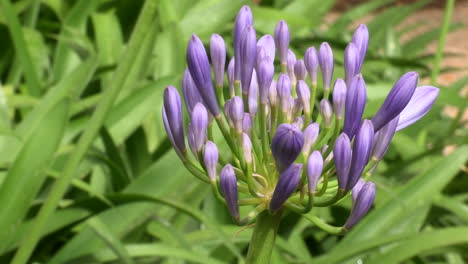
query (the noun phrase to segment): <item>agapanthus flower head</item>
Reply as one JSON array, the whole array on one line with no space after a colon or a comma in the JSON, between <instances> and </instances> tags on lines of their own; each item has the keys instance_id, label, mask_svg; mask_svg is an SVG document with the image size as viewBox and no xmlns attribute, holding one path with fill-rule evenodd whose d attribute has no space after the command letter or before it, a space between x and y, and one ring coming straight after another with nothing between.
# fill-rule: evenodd
<instances>
[{"instance_id":1,"label":"agapanthus flower head","mask_svg":"<svg viewBox=\"0 0 468 264\"><path fill-rule=\"evenodd\" d=\"M195 34L190 38L187 49L187 66L182 83L182 89L189 116L188 124L184 126L181 98L176 88L171 86L164 91L163 121L169 140L188 171L200 179L211 184L217 198L226 204L234 220L240 224L248 224L263 210L280 215L283 210L291 210L303 214L308 213L317 204L332 205L348 195L352 196L353 210L342 230L347 230L356 224L370 209L375 196L375 185L367 180L387 151L396 132L422 118L431 108L439 92L437 88L430 86L416 87L418 76L415 72L406 73L395 85L375 115L365 114L367 95L365 79L361 71L369 41L369 33L365 25L359 25L344 53L345 76L334 77L334 57L332 49L328 43L322 43L319 49L310 46L301 54L299 49L290 50L290 32L285 20L277 23L273 37L267 34L257 39L252 12L248 6L244 6L238 13L234 27L234 57L226 58L225 42L220 35L214 34L209 41L211 64L202 41ZM256 209L242 220L239 214L239 205L251 204L256 201ZM316 83L319 68L322 75L323 83ZM186 151L185 134L193 156ZM279 56L279 65L275 65L275 52ZM226 73L229 87L223 87ZM226 59L230 60L226 71L224 71Z\"/></svg>"}]
</instances>

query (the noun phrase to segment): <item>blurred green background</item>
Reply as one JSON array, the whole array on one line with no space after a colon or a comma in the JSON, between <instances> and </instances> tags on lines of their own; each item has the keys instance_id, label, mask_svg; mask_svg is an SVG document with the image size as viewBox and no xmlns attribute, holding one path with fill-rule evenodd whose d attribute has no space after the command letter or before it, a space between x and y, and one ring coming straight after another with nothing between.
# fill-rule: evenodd
<instances>
[{"instance_id":1,"label":"blurred green background","mask_svg":"<svg viewBox=\"0 0 468 264\"><path fill-rule=\"evenodd\" d=\"M415 125L398 133L373 178L379 188L373 211L345 237L330 236L296 214L285 215L271 263L468 263L468 182L466 163L468 156L467 119L462 117L468 101L462 91L468 83L467 65L446 65L445 60L466 55L447 49L451 44L464 46L458 42L446 42L448 32L467 31L463 24L451 21L453 10L468 10L466 1L411 1L377 0L362 1L286 0L243 1L221 0L0 0L0 263L241 263L252 231L234 226L225 208L212 196L210 188L189 174L171 149L160 118L163 90L169 83L179 88L185 64L185 46L191 34L195 33L207 44L211 33L220 33L225 39L231 57L233 21L240 7L247 3L253 10L257 35L272 34L277 20L286 19L291 31L291 48L298 54L325 41L329 42L335 55L335 76L343 76L343 51L359 21L367 23L370 33L370 45L363 72L368 88L367 114L375 113L395 81L406 71L419 71L422 81L441 88L440 96L430 113ZM312 211L331 224L342 226L350 209L350 200L336 206ZM411 20L418 13L423 19Z\"/></svg>"}]
</instances>

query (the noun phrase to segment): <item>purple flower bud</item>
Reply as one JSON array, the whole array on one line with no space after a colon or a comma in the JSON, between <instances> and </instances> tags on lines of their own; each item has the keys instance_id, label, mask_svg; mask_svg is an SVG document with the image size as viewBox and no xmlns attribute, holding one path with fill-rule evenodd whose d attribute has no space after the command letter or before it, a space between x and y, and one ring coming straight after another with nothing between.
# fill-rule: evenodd
<instances>
[{"instance_id":1,"label":"purple flower bud","mask_svg":"<svg viewBox=\"0 0 468 264\"><path fill-rule=\"evenodd\" d=\"M225 116L227 120L230 127L233 128L235 127L234 122L231 117L231 107L233 99L227 99L224 105L224 110Z\"/></svg>"},{"instance_id":2,"label":"purple flower bud","mask_svg":"<svg viewBox=\"0 0 468 264\"><path fill-rule=\"evenodd\" d=\"M365 24L361 24L356 30L351 41L355 44L358 51L358 61L356 71L357 73L361 72L362 67L366 54L368 46L369 37L369 33L367 28Z\"/></svg>"},{"instance_id":3,"label":"purple flower bud","mask_svg":"<svg viewBox=\"0 0 468 264\"><path fill-rule=\"evenodd\" d=\"M240 9L236 18L234 29L234 37L233 35L234 43L234 50L235 60L240 63L240 55L241 37L245 29L249 25L253 25L253 17L252 12L249 6L245 5ZM241 74L241 64L238 62L235 66L234 77L235 75L235 80L240 80Z\"/></svg>"},{"instance_id":4,"label":"purple flower bud","mask_svg":"<svg viewBox=\"0 0 468 264\"><path fill-rule=\"evenodd\" d=\"M216 97L212 82L210 66L206 52L204 47L201 41L197 36L193 34L189 42L187 49L187 60L188 68L193 79L194 83L195 83L202 98L208 109L213 116L217 116L219 113L219 108Z\"/></svg>"},{"instance_id":5,"label":"purple flower bud","mask_svg":"<svg viewBox=\"0 0 468 264\"><path fill-rule=\"evenodd\" d=\"M279 126L275 134L272 139L271 146L271 150L276 162L276 165L279 172L283 171L291 165L295 160L301 151L303 147L304 143L304 134L296 127L292 125L284 123Z\"/></svg>"},{"instance_id":6,"label":"purple flower bud","mask_svg":"<svg viewBox=\"0 0 468 264\"><path fill-rule=\"evenodd\" d=\"M186 69L183 76L182 85L185 102L188 111L190 114L193 110L193 109L197 103L202 103L202 99L194 82L192 78L188 69Z\"/></svg>"},{"instance_id":7,"label":"purple flower bud","mask_svg":"<svg viewBox=\"0 0 468 264\"><path fill-rule=\"evenodd\" d=\"M316 123L310 123L312 124L308 125L304 131L304 141L303 152L308 153L313 145L316 141L318 137L319 133L319 125Z\"/></svg>"},{"instance_id":8,"label":"purple flower bud","mask_svg":"<svg viewBox=\"0 0 468 264\"><path fill-rule=\"evenodd\" d=\"M253 162L252 153L252 143L249 137L246 133L243 133L242 136L242 148L245 161L250 164Z\"/></svg>"},{"instance_id":9,"label":"purple flower bud","mask_svg":"<svg viewBox=\"0 0 468 264\"><path fill-rule=\"evenodd\" d=\"M250 136L251 136L252 125L253 121L251 115L248 113L244 113L243 122L243 132Z\"/></svg>"},{"instance_id":10,"label":"purple flower bud","mask_svg":"<svg viewBox=\"0 0 468 264\"><path fill-rule=\"evenodd\" d=\"M169 139L173 147L180 159L184 160L185 159L182 154L181 150L179 148L176 144L173 136L170 127L165 110L164 105L162 108L162 115L164 127L168 136ZM184 145L184 150L185 148L185 143Z\"/></svg>"},{"instance_id":11,"label":"purple flower bud","mask_svg":"<svg viewBox=\"0 0 468 264\"><path fill-rule=\"evenodd\" d=\"M238 198L237 181L234 169L231 164L227 164L221 171L220 176L220 184L221 190L226 201L226 203L231 215L235 220L239 220Z\"/></svg>"},{"instance_id":12,"label":"purple flower bud","mask_svg":"<svg viewBox=\"0 0 468 264\"><path fill-rule=\"evenodd\" d=\"M276 25L274 34L275 44L278 49L278 53L280 58L280 61L282 65L286 65L287 61L288 51L290 39L290 35L288 26L284 20L280 20Z\"/></svg>"},{"instance_id":13,"label":"purple flower bud","mask_svg":"<svg viewBox=\"0 0 468 264\"><path fill-rule=\"evenodd\" d=\"M303 107L300 99L296 98L297 99L293 99L293 105L291 113L291 120L294 117L298 116L302 111L303 109ZM292 95L290 98L292 99Z\"/></svg>"},{"instance_id":14,"label":"purple flower bud","mask_svg":"<svg viewBox=\"0 0 468 264\"><path fill-rule=\"evenodd\" d=\"M293 51L292 50L288 50L287 63L287 71L288 75L290 78L292 83L295 84L297 80L294 72L294 68L297 60L295 55Z\"/></svg>"},{"instance_id":15,"label":"purple flower bud","mask_svg":"<svg viewBox=\"0 0 468 264\"><path fill-rule=\"evenodd\" d=\"M232 57L228 65L227 76L228 74L229 89L229 93L231 98L235 96L235 82L234 73L235 61Z\"/></svg>"},{"instance_id":16,"label":"purple flower bud","mask_svg":"<svg viewBox=\"0 0 468 264\"><path fill-rule=\"evenodd\" d=\"M320 67L322 73L323 85L325 91L330 90L330 87L334 69L334 67L333 52L328 43L325 42L321 44L318 56L318 59Z\"/></svg>"},{"instance_id":17,"label":"purple flower bud","mask_svg":"<svg viewBox=\"0 0 468 264\"><path fill-rule=\"evenodd\" d=\"M346 84L349 85L352 79L355 75L359 73L358 69L359 58L359 54L356 45L352 42L346 47L344 57L344 62L345 76Z\"/></svg>"},{"instance_id":18,"label":"purple flower bud","mask_svg":"<svg viewBox=\"0 0 468 264\"><path fill-rule=\"evenodd\" d=\"M257 75L254 69L252 76L252 79L250 85L250 87L248 97L248 103L249 113L255 116L258 110L258 86Z\"/></svg>"},{"instance_id":19,"label":"purple flower bud","mask_svg":"<svg viewBox=\"0 0 468 264\"><path fill-rule=\"evenodd\" d=\"M340 119L341 119L343 115L343 111L345 107L346 96L346 92L347 88L345 82L341 79L337 79L334 86L333 95L333 105L335 114L339 120Z\"/></svg>"},{"instance_id":20,"label":"purple flower bud","mask_svg":"<svg viewBox=\"0 0 468 264\"><path fill-rule=\"evenodd\" d=\"M265 55L270 58L271 62L273 62L275 58L275 53L276 51L274 38L270 35L264 35L258 40L257 45L257 51L259 51L260 46L265 51ZM263 59L265 58L260 58Z\"/></svg>"},{"instance_id":21,"label":"purple flower bud","mask_svg":"<svg viewBox=\"0 0 468 264\"><path fill-rule=\"evenodd\" d=\"M359 179L363 171L369 160L370 154L372 147L374 135L374 131L372 123L370 120L364 120L357 134L353 147L351 166L348 180L346 190L351 190Z\"/></svg>"},{"instance_id":22,"label":"purple flower bud","mask_svg":"<svg viewBox=\"0 0 468 264\"><path fill-rule=\"evenodd\" d=\"M276 186L272 197L270 203L269 207L271 211L275 211L281 208L281 207L286 201L294 191L297 187L298 184L301 177L302 168L302 164L293 164L285 170L281 175Z\"/></svg>"},{"instance_id":23,"label":"purple flower bud","mask_svg":"<svg viewBox=\"0 0 468 264\"><path fill-rule=\"evenodd\" d=\"M235 97L231 99L229 110L229 116L232 121L237 132L240 133L242 132L243 117L244 115L243 108L244 110L243 102L241 98L237 96L235 96Z\"/></svg>"},{"instance_id":24,"label":"purple flower bud","mask_svg":"<svg viewBox=\"0 0 468 264\"><path fill-rule=\"evenodd\" d=\"M289 99L291 96L291 92L292 86L291 81L288 75L284 74L280 74L278 79L277 86L277 91L281 106L284 111L289 105Z\"/></svg>"},{"instance_id":25,"label":"purple flower bud","mask_svg":"<svg viewBox=\"0 0 468 264\"><path fill-rule=\"evenodd\" d=\"M372 122L376 131L380 130L383 126L400 114L402 111L408 104L415 91L418 80L418 74L415 72L408 72L401 77L397 82L389 93L384 102L378 111L372 119Z\"/></svg>"},{"instance_id":26,"label":"purple flower bud","mask_svg":"<svg viewBox=\"0 0 468 264\"><path fill-rule=\"evenodd\" d=\"M297 95L303 105L305 114L311 113L310 112L310 88L309 88L304 80L299 80L296 87L297 93Z\"/></svg>"},{"instance_id":27,"label":"purple flower bud","mask_svg":"<svg viewBox=\"0 0 468 264\"><path fill-rule=\"evenodd\" d=\"M256 62L256 34L255 30L252 25L248 25L245 29L241 36L240 47L240 62L241 70L240 68L241 74L241 84L242 90L244 94L248 94L248 91L252 77L252 73Z\"/></svg>"},{"instance_id":28,"label":"purple flower bud","mask_svg":"<svg viewBox=\"0 0 468 264\"><path fill-rule=\"evenodd\" d=\"M268 101L268 95L272 80L273 80L274 74L274 66L272 62L269 58L266 58L261 61L259 66L257 70L257 75L258 83L260 91L260 102L265 105Z\"/></svg>"},{"instance_id":29,"label":"purple flower bud","mask_svg":"<svg viewBox=\"0 0 468 264\"><path fill-rule=\"evenodd\" d=\"M304 62L304 60L297 60L294 66L294 73L296 77L297 80L305 80L305 79L307 75L307 71Z\"/></svg>"},{"instance_id":30,"label":"purple flower bud","mask_svg":"<svg viewBox=\"0 0 468 264\"><path fill-rule=\"evenodd\" d=\"M399 121L399 116L397 116L378 131L376 132L374 136L374 140L372 150L372 157L378 160L380 160L383 158L389 147L392 139L396 131L397 126Z\"/></svg>"},{"instance_id":31,"label":"purple flower bud","mask_svg":"<svg viewBox=\"0 0 468 264\"><path fill-rule=\"evenodd\" d=\"M361 74L354 76L347 90L346 94L345 113L344 125L343 130L348 136L351 140L360 126L366 102L367 97L366 90L366 86L364 80Z\"/></svg>"},{"instance_id":32,"label":"purple flower bud","mask_svg":"<svg viewBox=\"0 0 468 264\"><path fill-rule=\"evenodd\" d=\"M423 86L416 88L414 93L407 105L400 114L398 125L396 129L398 131L414 123L420 119L429 112L440 91L438 88L431 86Z\"/></svg>"},{"instance_id":33,"label":"purple flower bud","mask_svg":"<svg viewBox=\"0 0 468 264\"><path fill-rule=\"evenodd\" d=\"M339 189L346 190L351 163L352 153L350 140L348 136L343 132L336 140L333 152L334 157Z\"/></svg>"},{"instance_id":34,"label":"purple flower bud","mask_svg":"<svg viewBox=\"0 0 468 264\"><path fill-rule=\"evenodd\" d=\"M198 160L198 153L196 148L195 139L193 128L191 124L190 123L188 124L187 133L188 144L190 148L190 149L197 160Z\"/></svg>"},{"instance_id":35,"label":"purple flower bud","mask_svg":"<svg viewBox=\"0 0 468 264\"><path fill-rule=\"evenodd\" d=\"M350 215L344 226L345 230L349 230L365 216L371 207L374 201L376 188L374 183L370 182L366 182L362 187L356 199L353 203L353 207Z\"/></svg>"},{"instance_id":36,"label":"purple flower bud","mask_svg":"<svg viewBox=\"0 0 468 264\"><path fill-rule=\"evenodd\" d=\"M309 156L307 164L307 173L309 188L309 192L314 193L315 191L322 172L323 166L323 160L322 156L319 151L315 151Z\"/></svg>"},{"instance_id":37,"label":"purple flower bud","mask_svg":"<svg viewBox=\"0 0 468 264\"><path fill-rule=\"evenodd\" d=\"M192 130L194 138L194 143L195 149L197 153L201 151L205 142L207 129L208 125L208 113L206 109L201 103L197 103L194 108L191 117L191 122Z\"/></svg>"},{"instance_id":38,"label":"purple flower bud","mask_svg":"<svg viewBox=\"0 0 468 264\"><path fill-rule=\"evenodd\" d=\"M204 162L207 172L208 175L211 181L216 181L217 172L216 172L218 160L218 151L217 147L215 143L211 141L207 141L205 146L204 153Z\"/></svg>"},{"instance_id":39,"label":"purple flower bud","mask_svg":"<svg viewBox=\"0 0 468 264\"><path fill-rule=\"evenodd\" d=\"M362 187L366 184L366 181L361 178L360 178L354 187L353 187L351 195L352 195L352 201L354 202L356 201L360 191L361 191Z\"/></svg>"},{"instance_id":40,"label":"purple flower bud","mask_svg":"<svg viewBox=\"0 0 468 264\"><path fill-rule=\"evenodd\" d=\"M269 90L268 95L269 101L271 106L276 106L277 104L277 85L276 81L272 80Z\"/></svg>"},{"instance_id":41,"label":"purple flower bud","mask_svg":"<svg viewBox=\"0 0 468 264\"><path fill-rule=\"evenodd\" d=\"M306 52L304 58L304 62L310 78L313 85L316 85L317 83L318 62L318 56L315 47L311 47L306 50Z\"/></svg>"},{"instance_id":42,"label":"purple flower bud","mask_svg":"<svg viewBox=\"0 0 468 264\"><path fill-rule=\"evenodd\" d=\"M181 153L186 150L185 145L184 137L183 120L181 100L180 96L176 88L172 86L168 86L164 92L164 104L165 114L167 118L168 127L170 131L174 141L175 147L176 145L178 149Z\"/></svg>"},{"instance_id":43,"label":"purple flower bud","mask_svg":"<svg viewBox=\"0 0 468 264\"><path fill-rule=\"evenodd\" d=\"M214 75L215 77L215 81L217 86L222 86L223 84L224 79L224 75L226 56L226 49L224 40L221 36L217 34L213 34L210 41L210 52Z\"/></svg>"},{"instance_id":44,"label":"purple flower bud","mask_svg":"<svg viewBox=\"0 0 468 264\"><path fill-rule=\"evenodd\" d=\"M322 99L320 103L320 112L324 121L325 125L327 128L331 127L332 121L333 112L332 107L329 101L325 99Z\"/></svg>"},{"instance_id":45,"label":"purple flower bud","mask_svg":"<svg viewBox=\"0 0 468 264\"><path fill-rule=\"evenodd\" d=\"M300 130L302 130L302 129L304 125L304 121L302 117L297 117L292 124L294 126Z\"/></svg>"}]
</instances>

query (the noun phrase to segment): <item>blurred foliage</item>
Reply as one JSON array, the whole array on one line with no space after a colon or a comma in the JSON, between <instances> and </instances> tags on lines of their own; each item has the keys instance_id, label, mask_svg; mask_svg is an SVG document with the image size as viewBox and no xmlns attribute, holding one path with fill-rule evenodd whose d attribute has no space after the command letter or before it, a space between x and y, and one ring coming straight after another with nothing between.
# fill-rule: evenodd
<instances>
[{"instance_id":1,"label":"blurred foliage","mask_svg":"<svg viewBox=\"0 0 468 264\"><path fill-rule=\"evenodd\" d=\"M161 122L162 93L165 86L172 84L179 86L185 65L185 46L191 34L195 33L206 42L214 31L221 34L232 48L232 26L236 13L243 4L251 4L258 34L271 34L277 21L285 18L292 32L292 49L302 55L307 47L326 41L333 47L336 61L335 76L343 76L343 51L354 29L353 22L377 11L378 15L369 18L370 45L363 71L368 87L369 104L365 113L374 113L398 77L406 71L415 70L423 77L429 77L434 54L426 53L427 44L439 38L440 28L429 30L401 44L401 36L420 27L421 23L400 25L404 19L431 1L422 1L402 6L391 6L392 0L371 0L348 9L333 22L325 23L325 16L336 4L331 0L265 0L259 5L243 1L219 0L110 0L0 0L0 134L0 263L22 263L34 248L30 260L42 263L233 263L242 258L251 233L249 229L241 231L232 224L225 208L212 197L210 189L187 173L170 147ZM467 131L460 122L461 114L453 119L444 114L443 107L449 104L463 110L468 102L459 94L468 78L464 78L449 87L443 87L435 106L422 121L396 135L386 159L382 161L374 178L379 190L374 210L354 229L344 237L331 236L296 215L285 215L271 263L351 263L361 259L368 263L465 263L468 259L468 176L461 170L468 158ZM331 224L342 225L351 202L345 201L338 206L313 211ZM448 156L440 154L447 145L454 145L457 150ZM462 26L454 23L448 29L455 30Z\"/></svg>"}]
</instances>

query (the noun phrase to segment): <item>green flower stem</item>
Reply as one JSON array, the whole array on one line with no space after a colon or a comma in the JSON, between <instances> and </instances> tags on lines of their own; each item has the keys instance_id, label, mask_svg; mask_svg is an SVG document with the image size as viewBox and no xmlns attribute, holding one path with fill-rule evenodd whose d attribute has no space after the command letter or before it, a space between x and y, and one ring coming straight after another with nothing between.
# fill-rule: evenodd
<instances>
[{"instance_id":1,"label":"green flower stem","mask_svg":"<svg viewBox=\"0 0 468 264\"><path fill-rule=\"evenodd\" d=\"M337 203L346 196L346 194L343 190L339 189L338 190L333 198L323 201L318 201L314 203L314 206L321 207L326 207L331 206Z\"/></svg>"},{"instance_id":2,"label":"green flower stem","mask_svg":"<svg viewBox=\"0 0 468 264\"><path fill-rule=\"evenodd\" d=\"M286 74L287 72L287 64L285 63L281 63L281 73Z\"/></svg>"},{"instance_id":3,"label":"green flower stem","mask_svg":"<svg viewBox=\"0 0 468 264\"><path fill-rule=\"evenodd\" d=\"M67 160L61 176L53 185L49 194L45 200L35 219L27 236L22 242L11 263L14 264L22 264L27 263L33 251L42 235L50 217L54 212L59 202L67 190L71 181L76 174L77 169L88 150L92 145L111 109L119 93L124 86L128 74L135 61L138 56L139 48L148 34L154 26L154 21L158 6L158 1L145 1L126 50L114 74L115 77L111 86L104 90L101 100L92 116L90 121L83 134L78 141L76 149ZM15 12L10 12L12 17Z\"/></svg>"},{"instance_id":4,"label":"green flower stem","mask_svg":"<svg viewBox=\"0 0 468 264\"><path fill-rule=\"evenodd\" d=\"M222 134L228 145L236 157L239 158L239 154L238 147L237 148L230 134L223 121L222 116L220 113L219 115L215 117L215 119Z\"/></svg>"},{"instance_id":5,"label":"green flower stem","mask_svg":"<svg viewBox=\"0 0 468 264\"><path fill-rule=\"evenodd\" d=\"M317 83L312 83L311 87L312 89L310 100L310 118L312 118L312 116L315 106L316 95L317 87ZM307 126L310 123L306 123Z\"/></svg>"},{"instance_id":6,"label":"green flower stem","mask_svg":"<svg viewBox=\"0 0 468 264\"><path fill-rule=\"evenodd\" d=\"M210 184L212 188L213 193L215 194L216 199L222 203L222 204L226 204L226 202L224 198L222 196L219 191L218 185L216 180L212 180L211 179Z\"/></svg>"},{"instance_id":7,"label":"green flower stem","mask_svg":"<svg viewBox=\"0 0 468 264\"><path fill-rule=\"evenodd\" d=\"M237 96L241 96L242 92L241 91L241 85L240 80L235 80L234 83L235 95Z\"/></svg>"},{"instance_id":8,"label":"green flower stem","mask_svg":"<svg viewBox=\"0 0 468 264\"><path fill-rule=\"evenodd\" d=\"M439 41L437 47L437 51L434 60L432 72L431 77L431 83L432 85L436 85L437 79L439 75L440 69L440 65L443 55L443 50L445 45L446 39L447 34L450 26L450 22L452 15L454 7L455 0L447 0L446 3L441 31L439 37Z\"/></svg>"},{"instance_id":9,"label":"green flower stem","mask_svg":"<svg viewBox=\"0 0 468 264\"><path fill-rule=\"evenodd\" d=\"M338 235L343 234L347 231L342 227L338 227L330 225L326 223L321 219L318 217L314 215L306 214L304 217L318 227L323 230L331 234Z\"/></svg>"},{"instance_id":10,"label":"green flower stem","mask_svg":"<svg viewBox=\"0 0 468 264\"><path fill-rule=\"evenodd\" d=\"M258 194L257 194L255 185L252 173L253 173L252 167L252 163L246 163L247 185L248 184L249 191L254 197L258 197Z\"/></svg>"},{"instance_id":11,"label":"green flower stem","mask_svg":"<svg viewBox=\"0 0 468 264\"><path fill-rule=\"evenodd\" d=\"M263 157L266 157L269 147L269 142L267 132L267 126L266 111L267 105L263 103L261 103L260 106L259 118L260 128L260 132L262 144Z\"/></svg>"},{"instance_id":12,"label":"green flower stem","mask_svg":"<svg viewBox=\"0 0 468 264\"><path fill-rule=\"evenodd\" d=\"M250 205L256 205L260 203L262 201L258 198L246 198L242 199L239 199L239 206Z\"/></svg>"},{"instance_id":13,"label":"green flower stem","mask_svg":"<svg viewBox=\"0 0 468 264\"><path fill-rule=\"evenodd\" d=\"M263 204L259 205L253 210L244 218L237 224L241 225L247 225L252 223L261 212L265 210L265 208Z\"/></svg>"},{"instance_id":14,"label":"green flower stem","mask_svg":"<svg viewBox=\"0 0 468 264\"><path fill-rule=\"evenodd\" d=\"M219 106L223 106L224 104L223 87L222 83L221 85L216 84L215 90L217 101Z\"/></svg>"},{"instance_id":15,"label":"green flower stem","mask_svg":"<svg viewBox=\"0 0 468 264\"><path fill-rule=\"evenodd\" d=\"M272 215L269 211L264 211L258 215L255 227L250 243L248 251L247 259L246 264L269 264L272 251L275 245L275 240L277 232L281 219L281 212Z\"/></svg>"}]
</instances>

